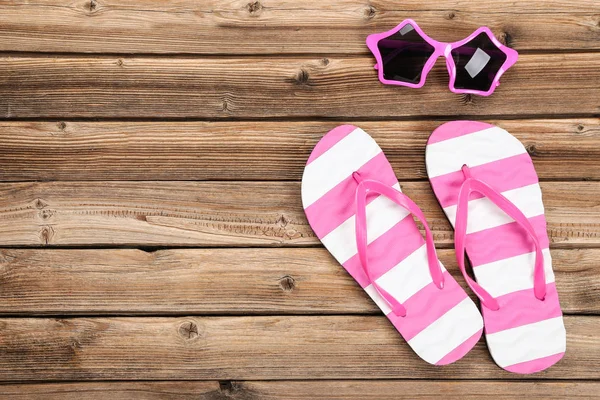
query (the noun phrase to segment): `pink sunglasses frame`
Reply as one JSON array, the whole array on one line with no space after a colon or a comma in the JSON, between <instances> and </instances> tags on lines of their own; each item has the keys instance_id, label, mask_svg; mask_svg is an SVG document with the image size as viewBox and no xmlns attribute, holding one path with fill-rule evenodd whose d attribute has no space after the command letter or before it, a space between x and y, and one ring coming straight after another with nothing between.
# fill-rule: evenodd
<instances>
[{"instance_id":1,"label":"pink sunglasses frame","mask_svg":"<svg viewBox=\"0 0 600 400\"><path fill-rule=\"evenodd\" d=\"M378 76L380 81L384 84L410 87L411 88L420 88L424 86L428 74L433 67L438 58L443 55L446 60L446 64L450 77L449 88L453 93L466 94L474 94L483 96L487 96L491 95L499 84L500 77L517 61L518 57L517 51L502 44L498 41L489 28L485 27L480 27L465 39L451 43L440 42L433 39L424 33L414 20L410 19L406 19L396 27L386 32L369 35L366 40L366 44L376 59L377 63L374 68L378 70ZM378 68L382 63L382 58L377 45L379 41L388 37L396 33L408 24L412 25L419 35L434 48L434 52L427 61L422 72L420 82L416 84L385 79L383 75L383 68ZM483 32L490 38L490 39L507 57L507 58L497 73L488 91L483 91L468 89L459 89L454 87L456 76L456 67L453 59L451 55L451 51L465 44Z\"/></svg>"}]
</instances>

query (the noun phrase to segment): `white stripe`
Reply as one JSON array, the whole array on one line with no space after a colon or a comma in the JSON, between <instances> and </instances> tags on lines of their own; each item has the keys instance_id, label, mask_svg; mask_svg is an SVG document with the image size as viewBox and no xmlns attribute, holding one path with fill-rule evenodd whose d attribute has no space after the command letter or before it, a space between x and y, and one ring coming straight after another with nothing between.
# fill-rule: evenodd
<instances>
[{"instance_id":1,"label":"white stripe","mask_svg":"<svg viewBox=\"0 0 600 400\"><path fill-rule=\"evenodd\" d=\"M491 353L496 363L501 367L507 367L512 365L558 354L566 351L566 334L562 316L534 323L521 326L486 335L486 339Z\"/></svg>"},{"instance_id":2,"label":"white stripe","mask_svg":"<svg viewBox=\"0 0 600 400\"><path fill-rule=\"evenodd\" d=\"M410 213L405 209L384 196L379 196L366 206L367 232L368 243L370 243L382 235L407 216ZM353 215L324 237L320 240L341 265L343 264L357 253L355 229L355 215ZM400 191L399 182L392 187Z\"/></svg>"},{"instance_id":3,"label":"white stripe","mask_svg":"<svg viewBox=\"0 0 600 400\"><path fill-rule=\"evenodd\" d=\"M468 74L473 78L479 74L482 70L489 62L491 58L490 55L480 48L477 48L475 52L471 58L464 67Z\"/></svg>"},{"instance_id":4,"label":"white stripe","mask_svg":"<svg viewBox=\"0 0 600 400\"><path fill-rule=\"evenodd\" d=\"M432 364L436 363L478 331L483 328L483 320L477 308L470 298L467 297L457 305L447 312L410 340L408 343L418 355L426 361Z\"/></svg>"},{"instance_id":5,"label":"white stripe","mask_svg":"<svg viewBox=\"0 0 600 400\"><path fill-rule=\"evenodd\" d=\"M505 213L486 197L468 201L468 213L467 234L472 233L514 222L514 220ZM501 193L520 210L528 218L534 217L544 214L541 189L538 183L510 190ZM456 213L457 205L444 207L444 211L454 227L455 225Z\"/></svg>"},{"instance_id":6,"label":"white stripe","mask_svg":"<svg viewBox=\"0 0 600 400\"><path fill-rule=\"evenodd\" d=\"M302 197L303 205L305 209L357 170L382 151L375 141L365 132L361 129L357 128L316 159L306 166L302 180Z\"/></svg>"},{"instance_id":7,"label":"white stripe","mask_svg":"<svg viewBox=\"0 0 600 400\"><path fill-rule=\"evenodd\" d=\"M424 244L399 263L376 280L380 287L393 296L398 302L403 303L433 281L430 274L427 255L427 246ZM440 263L443 272L445 269L440 261Z\"/></svg>"},{"instance_id":8,"label":"white stripe","mask_svg":"<svg viewBox=\"0 0 600 400\"><path fill-rule=\"evenodd\" d=\"M426 149L427 171L429 179L457 171L465 164L472 168L481 165L525 153L526 150L520 141L499 127L493 127L484 130L427 145Z\"/></svg>"},{"instance_id":9,"label":"white stripe","mask_svg":"<svg viewBox=\"0 0 600 400\"><path fill-rule=\"evenodd\" d=\"M388 305L386 301L381 297L375 288L372 284L369 284L368 286L364 288L365 291L382 311L384 315L388 315L392 310Z\"/></svg>"},{"instance_id":10,"label":"white stripe","mask_svg":"<svg viewBox=\"0 0 600 400\"><path fill-rule=\"evenodd\" d=\"M533 276L535 261L535 252L532 252L477 266L473 268L476 279L479 284L494 297L496 297L522 290L531 289L534 287L534 280ZM544 266L546 283L550 283L554 282L555 278L552 268L552 260L549 249L542 250L544 258Z\"/></svg>"}]
</instances>

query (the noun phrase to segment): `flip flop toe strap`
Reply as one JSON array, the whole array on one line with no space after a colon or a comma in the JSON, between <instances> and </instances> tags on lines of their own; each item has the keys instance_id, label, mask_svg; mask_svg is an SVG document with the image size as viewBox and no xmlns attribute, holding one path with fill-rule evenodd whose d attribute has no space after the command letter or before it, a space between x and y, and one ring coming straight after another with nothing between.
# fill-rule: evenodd
<instances>
[{"instance_id":1,"label":"flip flop toe strap","mask_svg":"<svg viewBox=\"0 0 600 400\"><path fill-rule=\"evenodd\" d=\"M402 193L394 188L374 180L362 180L359 175L353 175L359 183L357 187L355 196L356 214L355 222L356 238L358 253L363 269L372 285L386 302L395 314L402 317L406 315L405 307L401 304L372 278L372 274L369 265L367 253L367 232L366 201L368 193L376 193L384 196L388 198L398 205L406 209L422 223L425 229L426 237L427 254L430 274L435 285L441 290L444 285L444 280L443 273L436 252L432 234L430 230L424 215L421 210L412 200Z\"/></svg>"},{"instance_id":2,"label":"flip flop toe strap","mask_svg":"<svg viewBox=\"0 0 600 400\"><path fill-rule=\"evenodd\" d=\"M456 255L459 267L468 285L480 299L483 305L492 310L499 310L499 305L497 299L493 297L467 274L465 264L465 251L467 231L469 197L472 192L477 192L481 193L508 215L521 227L526 231L531 238L535 246L534 289L535 297L540 300L544 300L546 291L544 264L544 259L538 237L533 227L525 215L507 198L484 182L471 176L469 168L465 165L462 170L466 178L459 191L455 225L455 245Z\"/></svg>"}]
</instances>

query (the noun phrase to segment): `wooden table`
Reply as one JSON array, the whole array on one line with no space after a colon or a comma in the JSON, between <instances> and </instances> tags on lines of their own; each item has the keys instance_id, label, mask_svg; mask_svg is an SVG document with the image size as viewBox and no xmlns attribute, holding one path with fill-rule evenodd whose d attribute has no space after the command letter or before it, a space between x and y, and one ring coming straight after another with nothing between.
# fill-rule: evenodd
<instances>
[{"instance_id":1,"label":"wooden table","mask_svg":"<svg viewBox=\"0 0 600 400\"><path fill-rule=\"evenodd\" d=\"M502 398L586 398L600 395L600 3L596 0L462 1L296 0L0 0L0 335L0 398L87 399L199 398L204 399L293 399ZM551 369L529 377L506 373L493 363L483 340L461 361L446 367L431 367L417 357L365 294L322 247L308 225L300 204L300 178L309 152L322 135L340 123L356 123L372 134L387 154L406 193L421 206L429 219L445 266L457 277L452 232L426 181L423 150L429 133L443 121L464 118L488 121L507 129L524 143L533 158L542 183L556 277L568 334L567 356ZM422 90L379 85L364 41L367 34L387 30L410 16L434 38L448 42L464 38L481 24L489 26L500 40L521 52L519 60L490 98L452 94L447 87L447 74L441 59Z\"/></svg>"}]
</instances>

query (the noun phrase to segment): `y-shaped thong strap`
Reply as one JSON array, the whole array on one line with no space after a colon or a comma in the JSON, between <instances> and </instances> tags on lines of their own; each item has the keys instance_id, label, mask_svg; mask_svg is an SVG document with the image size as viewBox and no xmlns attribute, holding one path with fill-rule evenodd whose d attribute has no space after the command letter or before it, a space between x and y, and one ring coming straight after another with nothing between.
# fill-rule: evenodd
<instances>
[{"instance_id":1,"label":"y-shaped thong strap","mask_svg":"<svg viewBox=\"0 0 600 400\"><path fill-rule=\"evenodd\" d=\"M356 216L355 220L356 236L356 242L360 261L369 280L378 293L386 302L395 314L402 317L406 316L406 311L405 307L386 291L372 278L367 255L367 243L366 198L368 193L373 192L384 196L406 209L418 219L424 226L426 233L426 239L427 253L430 273L433 281L436 286L442 290L444 282L443 273L436 252L432 234L429 228L425 217L419 207L405 195L394 188L374 180L359 180L355 174L355 179L359 182L356 192Z\"/></svg>"},{"instance_id":2,"label":"y-shaped thong strap","mask_svg":"<svg viewBox=\"0 0 600 400\"><path fill-rule=\"evenodd\" d=\"M539 241L535 230L525 215L511 202L507 198L484 182L472 177L469 169L466 165L461 168L466 178L459 192L455 226L455 245L456 255L459 267L468 285L480 299L483 305L492 310L499 310L499 305L497 299L493 297L466 273L465 260L465 247L468 216L468 203L471 192L479 192L485 196L515 221L521 227L529 234L535 246L535 252L536 254L534 272L534 293L537 299L544 300L546 291L544 264L544 260Z\"/></svg>"}]
</instances>

